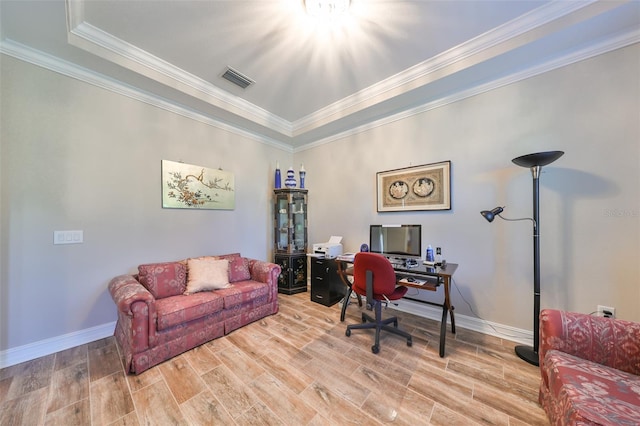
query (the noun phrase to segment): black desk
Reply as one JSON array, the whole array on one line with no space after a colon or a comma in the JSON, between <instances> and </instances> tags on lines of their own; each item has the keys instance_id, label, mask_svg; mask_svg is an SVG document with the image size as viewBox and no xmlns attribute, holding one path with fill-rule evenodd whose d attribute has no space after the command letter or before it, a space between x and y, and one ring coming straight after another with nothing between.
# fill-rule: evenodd
<instances>
[{"instance_id":1,"label":"black desk","mask_svg":"<svg viewBox=\"0 0 640 426\"><path fill-rule=\"evenodd\" d=\"M435 291L441 286L444 288L444 300L442 304L417 299L409 297L404 297L405 299L440 307L442 307L442 312L439 353L440 357L444 357L446 336L447 314L449 314L451 322L451 332L455 335L455 327L454 308L451 304L450 298L451 284L452 277L459 265L448 262L444 268L438 267L431 267L421 264L414 267L399 266L395 265L394 268L399 285L422 290ZM344 321L345 314L351 292L351 283L346 276L353 275L353 267L348 266L350 262L341 260L337 260L338 272L343 282L348 288L347 295L343 303L340 320ZM404 278L412 277L416 279L431 279L422 285L414 283L405 282ZM358 299L360 306L362 306L359 294Z\"/></svg>"}]
</instances>

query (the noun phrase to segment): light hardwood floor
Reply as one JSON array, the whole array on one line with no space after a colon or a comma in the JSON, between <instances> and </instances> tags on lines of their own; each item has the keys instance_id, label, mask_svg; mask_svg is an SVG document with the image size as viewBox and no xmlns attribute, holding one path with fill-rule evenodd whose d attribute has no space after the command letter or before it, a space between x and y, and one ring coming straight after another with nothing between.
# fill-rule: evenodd
<instances>
[{"instance_id":1,"label":"light hardwood floor","mask_svg":"<svg viewBox=\"0 0 640 426\"><path fill-rule=\"evenodd\" d=\"M201 425L349 425L353 424L446 425L548 425L545 415L537 403L538 369L518 359L513 352L514 343L457 327L457 335L448 334L445 359L438 356L438 322L389 309L383 312L383 316L398 315L401 327L413 334L413 347L398 336L382 333L380 354L371 354L373 332L354 330L350 338L345 336L346 324L360 322L360 309L355 303L348 306L346 322L339 322L339 303L329 308L309 301L310 292L292 296L280 295L280 312L192 350L136 376L125 375L115 339L108 338L0 370L0 425Z\"/></svg>"}]
</instances>

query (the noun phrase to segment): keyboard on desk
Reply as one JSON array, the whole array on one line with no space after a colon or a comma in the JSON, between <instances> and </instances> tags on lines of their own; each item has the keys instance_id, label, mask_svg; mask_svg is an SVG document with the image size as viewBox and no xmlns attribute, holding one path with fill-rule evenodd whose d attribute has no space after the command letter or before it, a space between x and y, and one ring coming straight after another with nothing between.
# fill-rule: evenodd
<instances>
[{"instance_id":1,"label":"keyboard on desk","mask_svg":"<svg viewBox=\"0 0 640 426\"><path fill-rule=\"evenodd\" d=\"M397 273L404 273L412 275L420 276L424 275L425 276L437 276L437 269L433 267L428 266L419 264L414 266L406 266L403 264L392 264L393 268Z\"/></svg>"}]
</instances>

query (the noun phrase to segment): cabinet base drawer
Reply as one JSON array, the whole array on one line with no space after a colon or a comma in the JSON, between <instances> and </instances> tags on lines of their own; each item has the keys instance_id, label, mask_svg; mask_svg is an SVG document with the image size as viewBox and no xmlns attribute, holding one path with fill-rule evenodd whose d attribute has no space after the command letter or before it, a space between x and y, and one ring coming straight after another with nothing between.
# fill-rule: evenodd
<instances>
[{"instance_id":1,"label":"cabinet base drawer","mask_svg":"<svg viewBox=\"0 0 640 426\"><path fill-rule=\"evenodd\" d=\"M333 294L329 295L316 293L311 292L311 301L321 304L325 306L331 306L343 299L343 295L339 294Z\"/></svg>"},{"instance_id":2,"label":"cabinet base drawer","mask_svg":"<svg viewBox=\"0 0 640 426\"><path fill-rule=\"evenodd\" d=\"M290 295L308 291L306 286L303 287L298 287L282 288L278 288L278 293Z\"/></svg>"}]
</instances>

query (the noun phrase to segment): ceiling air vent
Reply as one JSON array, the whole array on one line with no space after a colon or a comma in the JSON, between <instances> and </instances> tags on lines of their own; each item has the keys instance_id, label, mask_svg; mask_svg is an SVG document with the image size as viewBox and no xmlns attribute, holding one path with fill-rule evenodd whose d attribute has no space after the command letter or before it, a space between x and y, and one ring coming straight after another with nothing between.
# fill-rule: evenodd
<instances>
[{"instance_id":1,"label":"ceiling air vent","mask_svg":"<svg viewBox=\"0 0 640 426\"><path fill-rule=\"evenodd\" d=\"M231 67L227 67L226 71L222 75L223 78L244 89L250 85L254 83L254 81Z\"/></svg>"}]
</instances>

